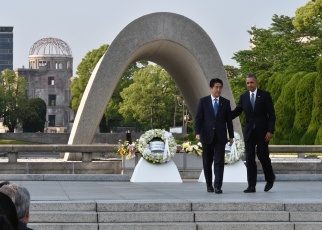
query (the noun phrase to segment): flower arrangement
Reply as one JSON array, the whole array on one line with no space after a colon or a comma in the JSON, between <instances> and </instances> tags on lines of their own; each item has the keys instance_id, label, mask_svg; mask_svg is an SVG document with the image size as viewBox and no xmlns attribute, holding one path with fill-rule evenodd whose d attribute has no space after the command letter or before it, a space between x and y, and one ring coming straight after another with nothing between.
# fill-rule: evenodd
<instances>
[{"instance_id":1,"label":"flower arrangement","mask_svg":"<svg viewBox=\"0 0 322 230\"><path fill-rule=\"evenodd\" d=\"M238 133L234 132L234 142L232 146L229 147L231 148L226 148L225 160L225 164L233 164L240 160L244 155L245 148L244 145L244 141L243 141Z\"/></svg>"},{"instance_id":2,"label":"flower arrangement","mask_svg":"<svg viewBox=\"0 0 322 230\"><path fill-rule=\"evenodd\" d=\"M143 158L147 161L154 164L160 164L165 163L171 160L174 156L177 150L177 147L176 142L174 138L171 133L164 130L158 129L152 129L142 134L137 143L137 148ZM159 139L159 140L164 142L165 146L163 152L157 152L151 151L150 146L150 142L155 139Z\"/></svg>"},{"instance_id":3,"label":"flower arrangement","mask_svg":"<svg viewBox=\"0 0 322 230\"><path fill-rule=\"evenodd\" d=\"M137 152L137 146L136 142L134 142L131 144L130 145L129 141L124 141L123 144L122 143L120 147L117 151L117 155L118 154L122 156L125 156L126 159L131 159L135 157L135 153Z\"/></svg>"},{"instance_id":4,"label":"flower arrangement","mask_svg":"<svg viewBox=\"0 0 322 230\"><path fill-rule=\"evenodd\" d=\"M201 142L199 142L196 144L191 144L191 142L187 141L189 142L184 142L182 145L182 149L185 153L192 154L196 154L198 156L202 156L202 146Z\"/></svg>"}]
</instances>

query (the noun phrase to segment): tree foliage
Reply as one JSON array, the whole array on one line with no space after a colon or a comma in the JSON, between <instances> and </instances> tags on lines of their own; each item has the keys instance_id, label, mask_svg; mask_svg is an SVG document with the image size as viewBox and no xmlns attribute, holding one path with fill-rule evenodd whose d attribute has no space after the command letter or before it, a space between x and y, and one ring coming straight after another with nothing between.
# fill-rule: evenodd
<instances>
[{"instance_id":1,"label":"tree foliage","mask_svg":"<svg viewBox=\"0 0 322 230\"><path fill-rule=\"evenodd\" d=\"M315 65L320 53L320 49L319 49L311 43L303 42L303 38L306 34L297 30L292 23L293 17L273 15L271 26L267 29L252 27L250 31L248 31L251 37L252 49L239 51L235 53L233 58L240 64L242 74L257 73L255 74L260 75L264 72L271 76L274 73L278 72L291 71L294 73L304 70L309 71L315 71Z\"/></svg>"},{"instance_id":2,"label":"tree foliage","mask_svg":"<svg viewBox=\"0 0 322 230\"><path fill-rule=\"evenodd\" d=\"M321 134L322 128L321 130L322 124L322 75L320 69L321 71L322 63L322 59L321 57L317 64L318 68L318 75L315 80L313 94L313 105L311 119L310 125L308 127L306 132L302 138L301 139L301 143L308 144L314 144L318 145L322 144L322 138Z\"/></svg>"},{"instance_id":3,"label":"tree foliage","mask_svg":"<svg viewBox=\"0 0 322 230\"><path fill-rule=\"evenodd\" d=\"M294 142L299 143L301 138L305 133L310 123L311 119L311 113L313 105L313 92L315 80L317 73L309 73L300 79L295 89L295 105L296 113L294 121L293 130L293 138Z\"/></svg>"},{"instance_id":4,"label":"tree foliage","mask_svg":"<svg viewBox=\"0 0 322 230\"><path fill-rule=\"evenodd\" d=\"M169 127L172 122L173 116L171 111L175 111L175 107L177 102L177 97L180 96L179 92L173 81L166 71L157 65L148 65L147 67L135 72L133 79L133 83L122 91L121 94L123 101L120 106L119 112L121 113L126 121L133 119L137 121L141 129L146 130L152 128L164 128Z\"/></svg>"},{"instance_id":5,"label":"tree foliage","mask_svg":"<svg viewBox=\"0 0 322 230\"><path fill-rule=\"evenodd\" d=\"M245 76L250 73L255 73L260 83L260 88L270 91L275 105L277 119L276 124L276 129L272 143L275 144L313 144L322 143L321 133L322 107L322 83L320 71L322 62L320 58L322 54L322 0L315 0L317 1L307 3L296 11L296 16L293 18L286 16L281 16L273 15L271 25L267 29L252 27L249 32L251 39L252 48L249 50L242 50L235 53L233 58L239 63L241 74Z\"/></svg>"},{"instance_id":6,"label":"tree foliage","mask_svg":"<svg viewBox=\"0 0 322 230\"><path fill-rule=\"evenodd\" d=\"M272 142L274 144L297 144L292 141L294 120L296 114L296 110L294 106L295 102L295 89L299 80L307 73L305 72L300 72L293 75L287 83L285 83L280 96L277 100L275 104L276 116L277 117L276 124L276 128Z\"/></svg>"},{"instance_id":7,"label":"tree foliage","mask_svg":"<svg viewBox=\"0 0 322 230\"><path fill-rule=\"evenodd\" d=\"M3 100L1 103L1 113L3 117L3 124L9 128L9 132L14 132L14 130L17 126L23 119L25 115L22 111L24 111L24 108L27 103L26 88L26 80L22 77L17 77L14 71L5 68L1 76L1 92L0 96L3 96Z\"/></svg>"},{"instance_id":8,"label":"tree foliage","mask_svg":"<svg viewBox=\"0 0 322 230\"><path fill-rule=\"evenodd\" d=\"M120 125L124 124L122 117L119 112L119 106L122 100L120 93L124 88L129 86L133 81L132 76L134 71L147 65L147 61L144 60L137 63L134 63L130 65L123 75L114 92L111 99L108 104L103 117L100 123L100 132L109 132L112 126ZM101 46L97 49L93 49L92 51L88 52L79 65L78 65L76 74L79 76L73 80L71 86L71 96L72 94L71 107L76 113L82 98L84 92L90 77L96 65L100 59L106 52L108 49L109 45L106 44ZM127 121L132 124L134 123L133 119L132 121Z\"/></svg>"},{"instance_id":9,"label":"tree foliage","mask_svg":"<svg viewBox=\"0 0 322 230\"><path fill-rule=\"evenodd\" d=\"M28 100L28 105L24 106L26 111L24 113L25 115L23 119L23 132L44 132L44 130L46 119L46 112L47 108L46 104L44 100L40 98L32 98Z\"/></svg>"},{"instance_id":10,"label":"tree foliage","mask_svg":"<svg viewBox=\"0 0 322 230\"><path fill-rule=\"evenodd\" d=\"M78 65L76 73L79 76L73 80L71 84L71 95L72 99L71 102L71 106L72 110L76 112L79 106L81 100L89 79L96 65L100 59L105 53L107 50L109 46L105 44L98 48L99 49L94 49L86 54L86 55L82 60L80 64Z\"/></svg>"}]
</instances>

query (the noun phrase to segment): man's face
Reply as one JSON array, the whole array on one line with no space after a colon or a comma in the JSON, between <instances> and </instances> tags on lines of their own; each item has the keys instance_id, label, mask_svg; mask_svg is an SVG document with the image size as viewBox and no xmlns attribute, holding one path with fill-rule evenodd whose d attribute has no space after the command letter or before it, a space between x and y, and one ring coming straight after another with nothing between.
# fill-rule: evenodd
<instances>
[{"instance_id":1,"label":"man's face","mask_svg":"<svg viewBox=\"0 0 322 230\"><path fill-rule=\"evenodd\" d=\"M256 79L254 78L246 78L246 84L249 91L253 92L255 91L257 87L257 83L258 83Z\"/></svg>"},{"instance_id":2,"label":"man's face","mask_svg":"<svg viewBox=\"0 0 322 230\"><path fill-rule=\"evenodd\" d=\"M215 83L213 87L211 88L210 89L212 96L217 97L219 97L221 95L222 89L222 85L219 83Z\"/></svg>"}]
</instances>

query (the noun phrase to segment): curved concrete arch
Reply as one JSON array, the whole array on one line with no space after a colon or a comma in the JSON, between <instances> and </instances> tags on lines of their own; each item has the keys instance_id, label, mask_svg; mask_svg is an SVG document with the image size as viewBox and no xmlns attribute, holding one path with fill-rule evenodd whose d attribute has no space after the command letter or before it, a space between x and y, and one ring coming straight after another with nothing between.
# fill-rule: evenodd
<instances>
[{"instance_id":1,"label":"curved concrete arch","mask_svg":"<svg viewBox=\"0 0 322 230\"><path fill-rule=\"evenodd\" d=\"M69 144L88 144L92 142L94 136L105 109L119 81L124 72L131 63L140 60L146 60L151 61L160 65L172 76L182 95L191 113L195 114L197 105L200 97L209 95L209 79L218 77L223 80L224 86L223 95L231 100L231 105L235 104L226 74L221 59L215 46L210 38L200 26L191 20L181 15L165 12L159 12L146 15L135 20L126 26L118 35L114 40L105 54L96 66L90 78L76 116L68 143ZM67 158L70 160L80 160L80 156L76 156L77 159Z\"/></svg>"}]
</instances>

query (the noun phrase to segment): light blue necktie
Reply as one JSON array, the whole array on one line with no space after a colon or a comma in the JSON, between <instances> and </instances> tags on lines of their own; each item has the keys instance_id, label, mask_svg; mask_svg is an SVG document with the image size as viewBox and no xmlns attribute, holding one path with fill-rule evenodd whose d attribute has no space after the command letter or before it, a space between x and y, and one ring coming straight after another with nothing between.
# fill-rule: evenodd
<instances>
[{"instance_id":1,"label":"light blue necktie","mask_svg":"<svg viewBox=\"0 0 322 230\"><path fill-rule=\"evenodd\" d=\"M216 117L218 110L218 99L213 100L215 101L214 104L214 111Z\"/></svg>"},{"instance_id":2,"label":"light blue necktie","mask_svg":"<svg viewBox=\"0 0 322 230\"><path fill-rule=\"evenodd\" d=\"M255 103L254 92L253 94L252 92L251 97L251 104L254 111Z\"/></svg>"},{"instance_id":3,"label":"light blue necktie","mask_svg":"<svg viewBox=\"0 0 322 230\"><path fill-rule=\"evenodd\" d=\"M252 93L251 96L251 104L254 112L255 102L254 93ZM255 122L253 125L253 129L256 127Z\"/></svg>"}]
</instances>

